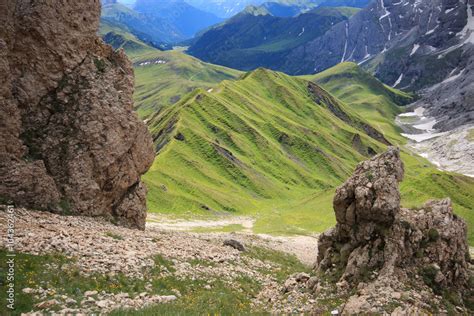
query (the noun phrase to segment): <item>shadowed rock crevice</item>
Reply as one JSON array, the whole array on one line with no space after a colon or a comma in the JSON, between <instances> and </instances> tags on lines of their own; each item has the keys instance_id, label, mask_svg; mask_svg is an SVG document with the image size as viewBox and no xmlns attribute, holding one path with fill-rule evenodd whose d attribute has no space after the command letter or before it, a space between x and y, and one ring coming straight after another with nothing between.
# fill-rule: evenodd
<instances>
[{"instance_id":1,"label":"shadowed rock crevice","mask_svg":"<svg viewBox=\"0 0 474 316\"><path fill-rule=\"evenodd\" d=\"M146 128L133 111L133 67L122 51L116 52L98 38L96 34L99 23L100 1L88 0L79 2L58 3L54 1L10 1L1 7L0 19L5 27L0 30L0 122L0 197L4 200L34 208L64 213L106 217L126 226L144 228L146 207L144 186L140 181L140 177L150 166L154 157L151 138Z\"/></svg>"}]
</instances>

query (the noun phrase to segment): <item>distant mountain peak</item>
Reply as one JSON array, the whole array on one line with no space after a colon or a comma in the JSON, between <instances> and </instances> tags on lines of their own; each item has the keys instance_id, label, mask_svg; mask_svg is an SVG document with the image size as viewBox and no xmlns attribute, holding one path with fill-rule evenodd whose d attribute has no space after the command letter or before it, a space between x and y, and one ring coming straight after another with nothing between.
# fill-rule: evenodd
<instances>
[{"instance_id":1,"label":"distant mountain peak","mask_svg":"<svg viewBox=\"0 0 474 316\"><path fill-rule=\"evenodd\" d=\"M239 14L245 14L257 16L267 15L271 15L271 14L266 8L262 6L249 5Z\"/></svg>"}]
</instances>

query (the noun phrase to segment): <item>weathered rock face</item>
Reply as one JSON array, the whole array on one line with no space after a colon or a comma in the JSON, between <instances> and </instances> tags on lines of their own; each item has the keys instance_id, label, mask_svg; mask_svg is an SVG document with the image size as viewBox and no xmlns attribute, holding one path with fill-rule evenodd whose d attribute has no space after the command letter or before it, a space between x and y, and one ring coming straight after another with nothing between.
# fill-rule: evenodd
<instances>
[{"instance_id":1,"label":"weathered rock face","mask_svg":"<svg viewBox=\"0 0 474 316\"><path fill-rule=\"evenodd\" d=\"M404 74L397 86L402 87L410 86L415 89L441 81L449 72L458 60L460 51L451 56L447 56L462 46L468 39L471 33L469 26L470 0L374 0L365 8L353 16L348 21L339 23L324 35L294 50L293 54L288 60L288 72L318 72L334 65L342 61L350 61L359 62L370 61L377 70L377 75L385 82L389 84L395 84L400 74ZM385 56L382 61L376 60L382 58L373 58L381 55ZM432 66L428 72L425 68L428 64ZM444 67L436 69L435 65Z\"/></svg>"},{"instance_id":2,"label":"weathered rock face","mask_svg":"<svg viewBox=\"0 0 474 316\"><path fill-rule=\"evenodd\" d=\"M373 297L375 288L389 287L407 284L420 277L438 295L442 290L453 289L458 293L469 294L469 254L467 240L467 228L465 222L453 213L450 199L428 202L420 209L412 210L400 208L400 197L398 186L403 177L403 166L398 149L390 148L387 152L359 164L353 176L337 190L334 200L334 208L338 225L322 235L319 241L318 272L335 275L339 281L338 286L342 289L356 288L360 284L379 284L369 291ZM360 297L356 295L348 303L360 302ZM394 277L397 285L393 285Z\"/></svg>"},{"instance_id":3,"label":"weathered rock face","mask_svg":"<svg viewBox=\"0 0 474 316\"><path fill-rule=\"evenodd\" d=\"M474 44L469 47L465 47L461 56L462 61L442 82L422 91L423 97L413 105L414 108L420 106L427 109L428 114L438 120L434 128L441 131L451 131L463 125L473 124L474 120ZM445 151L449 151L448 147Z\"/></svg>"},{"instance_id":4,"label":"weathered rock face","mask_svg":"<svg viewBox=\"0 0 474 316\"><path fill-rule=\"evenodd\" d=\"M151 138L146 128L133 111L132 95L133 91L133 68L123 52L115 52L96 36L100 13L100 0L60 2L50 0L36 1L9 1L1 0L0 20L3 26L0 31L0 185L0 198L36 208L112 218L127 226L144 228L145 218L145 188L139 178L150 166L154 157Z\"/></svg>"}]
</instances>

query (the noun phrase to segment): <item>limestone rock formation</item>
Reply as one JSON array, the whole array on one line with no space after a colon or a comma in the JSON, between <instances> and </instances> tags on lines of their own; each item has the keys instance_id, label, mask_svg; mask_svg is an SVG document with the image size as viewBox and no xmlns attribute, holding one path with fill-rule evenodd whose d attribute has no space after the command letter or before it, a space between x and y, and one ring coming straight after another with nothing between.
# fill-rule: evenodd
<instances>
[{"instance_id":1,"label":"limestone rock formation","mask_svg":"<svg viewBox=\"0 0 474 316\"><path fill-rule=\"evenodd\" d=\"M27 0L10 1L0 0L0 99L0 199L31 207L41 209L94 216L105 216L127 226L144 228L145 218L145 188L139 178L150 166L154 157L151 138L146 128L133 111L133 67L122 51L116 52L97 37L96 33L99 25L100 1L94 0L61 2L50 0L33 1Z\"/></svg>"},{"instance_id":2,"label":"limestone rock formation","mask_svg":"<svg viewBox=\"0 0 474 316\"><path fill-rule=\"evenodd\" d=\"M387 152L359 164L353 176L337 189L334 201L337 225L320 237L318 248L317 272L335 277L341 290L362 289L359 294L351 297L345 307L352 312L368 312L368 297L375 296L385 288L390 288L390 292L410 287L418 280L430 288L436 294L441 295L443 291L451 289L458 295L472 295L469 267L469 251L467 241L467 227L464 221L454 214L450 200L430 201L419 209L405 209L400 207L400 195L397 184L402 180L404 172L399 150L391 147Z\"/></svg>"}]
</instances>

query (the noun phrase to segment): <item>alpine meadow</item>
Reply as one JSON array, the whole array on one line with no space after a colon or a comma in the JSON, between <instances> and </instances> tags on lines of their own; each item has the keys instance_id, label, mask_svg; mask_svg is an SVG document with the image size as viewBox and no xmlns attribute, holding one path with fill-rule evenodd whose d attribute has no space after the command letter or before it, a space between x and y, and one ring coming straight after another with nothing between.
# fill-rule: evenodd
<instances>
[{"instance_id":1,"label":"alpine meadow","mask_svg":"<svg viewBox=\"0 0 474 316\"><path fill-rule=\"evenodd\" d=\"M2 234L0 249L0 315L470 315L474 313L474 39L474 2L470 0L137 0L34 1L0 0L0 82L0 230Z\"/></svg>"}]
</instances>

